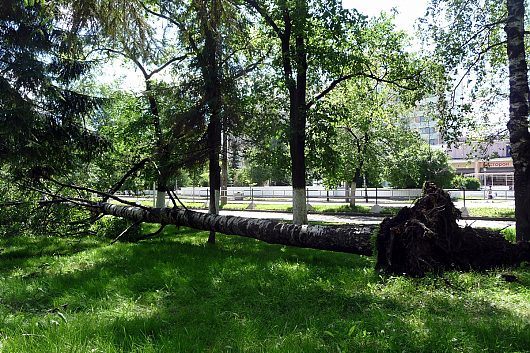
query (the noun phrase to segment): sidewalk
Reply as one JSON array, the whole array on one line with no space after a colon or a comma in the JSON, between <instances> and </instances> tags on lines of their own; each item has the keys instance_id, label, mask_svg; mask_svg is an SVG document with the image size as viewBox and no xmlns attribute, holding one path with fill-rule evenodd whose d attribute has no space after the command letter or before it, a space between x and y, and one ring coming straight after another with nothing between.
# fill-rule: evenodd
<instances>
[{"instance_id":1,"label":"sidewalk","mask_svg":"<svg viewBox=\"0 0 530 353\"><path fill-rule=\"evenodd\" d=\"M334 215L311 213L308 216L308 220L314 222L323 222L347 224L380 224L384 218L380 216L360 215L344 215L332 214ZM283 220L288 221L292 221L292 214L283 212L261 211L247 211L225 210L221 210L220 215L229 215L241 217L271 219ZM488 220L480 219L465 219L459 221L459 225L463 227L468 225L473 227L482 228L503 228L515 225L515 221ZM207 212L207 210L196 210L200 212Z\"/></svg>"}]
</instances>

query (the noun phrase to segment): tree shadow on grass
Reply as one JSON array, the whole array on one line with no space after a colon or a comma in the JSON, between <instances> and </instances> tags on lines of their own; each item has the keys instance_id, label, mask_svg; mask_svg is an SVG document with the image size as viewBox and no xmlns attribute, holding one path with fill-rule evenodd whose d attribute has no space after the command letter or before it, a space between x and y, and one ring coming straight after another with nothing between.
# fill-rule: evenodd
<instances>
[{"instance_id":1,"label":"tree shadow on grass","mask_svg":"<svg viewBox=\"0 0 530 353\"><path fill-rule=\"evenodd\" d=\"M55 237L33 236L29 237L25 236L0 238L0 273L7 274L24 267L36 267L34 272L42 269L42 265L52 258L63 256L70 256L80 252L101 247L106 242L100 238L94 237L66 238ZM31 275L29 272L25 275Z\"/></svg>"},{"instance_id":2,"label":"tree shadow on grass","mask_svg":"<svg viewBox=\"0 0 530 353\"><path fill-rule=\"evenodd\" d=\"M4 342L6 349L18 339L26 341L27 352L44 350L69 351L76 345L108 352L154 351L161 352L245 351L252 352L275 352L384 351L401 350L416 351L477 350L524 351L528 338L520 338L529 327L510 310L492 306L486 301L473 301L473 292L461 291L465 300L450 299L453 294L427 286L412 279L382 279L372 270L373 260L365 257L265 244L249 239L219 236L216 246L205 245L207 233L182 229L178 235L159 238L138 244L122 244L96 249L72 256L70 263L54 263L35 277L4 279L6 285L0 292L2 311L42 324L26 326L15 320L3 319L2 334L10 338ZM23 331L35 336L15 336Z\"/></svg>"}]
</instances>

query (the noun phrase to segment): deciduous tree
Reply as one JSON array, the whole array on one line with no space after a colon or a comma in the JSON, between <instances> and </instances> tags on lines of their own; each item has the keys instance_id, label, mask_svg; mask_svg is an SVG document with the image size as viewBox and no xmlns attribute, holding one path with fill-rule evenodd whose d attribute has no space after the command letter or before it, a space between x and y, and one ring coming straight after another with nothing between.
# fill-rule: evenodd
<instances>
[{"instance_id":1,"label":"deciduous tree","mask_svg":"<svg viewBox=\"0 0 530 353\"><path fill-rule=\"evenodd\" d=\"M515 197L516 231L518 240L530 240L530 160L530 134L528 130L529 98L528 68L526 56L528 52L528 40L524 39L530 32L524 27L528 25L528 3L523 0L484 0L471 2L455 0L432 0L429 10L429 32L434 40L436 48L435 53L443 64L447 73L453 73L459 77L456 84L448 86L450 96L447 113L452 113L452 109L457 105L454 98L457 87L468 80L479 88L488 76L500 71L501 77L508 78L507 87L509 91L509 119L507 125L509 133L514 165L514 191ZM445 114L447 126L458 126L459 116L454 114Z\"/></svg>"},{"instance_id":2,"label":"deciduous tree","mask_svg":"<svg viewBox=\"0 0 530 353\"><path fill-rule=\"evenodd\" d=\"M399 87L414 89L421 78L422 65L397 44L402 34L397 33L387 20L368 24L364 16L355 11L344 10L340 1L314 1L300 0L292 1L280 0L276 1L242 0L245 4L259 14L271 35L279 41L277 65L282 74L282 86L288 91L289 105L289 124L288 137L291 160L291 172L293 192L293 219L296 224L307 223L306 194L306 132L308 112L314 105L342 82L355 77L366 77L377 81L391 83Z\"/></svg>"}]
</instances>

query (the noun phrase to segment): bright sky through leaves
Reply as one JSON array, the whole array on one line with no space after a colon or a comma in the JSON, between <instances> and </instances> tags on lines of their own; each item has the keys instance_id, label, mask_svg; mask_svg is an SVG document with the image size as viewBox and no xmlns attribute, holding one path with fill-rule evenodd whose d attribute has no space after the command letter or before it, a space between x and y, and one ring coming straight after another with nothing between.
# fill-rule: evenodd
<instances>
[{"instance_id":1,"label":"bright sky through leaves","mask_svg":"<svg viewBox=\"0 0 530 353\"><path fill-rule=\"evenodd\" d=\"M343 0L343 4L344 8L354 8L362 13L371 17L379 15L382 11L389 12L395 7L398 12L395 23L398 29L404 30L414 37L414 25L417 19L425 15L428 0L373 0L369 1L363 0ZM121 77L123 81L121 86L127 90L140 91L144 89L144 83L140 73L134 71L134 68L120 66L116 61L114 64L105 66L102 74L99 78L99 82L110 84ZM414 50L419 49L419 43L415 43Z\"/></svg>"},{"instance_id":2,"label":"bright sky through leaves","mask_svg":"<svg viewBox=\"0 0 530 353\"><path fill-rule=\"evenodd\" d=\"M373 0L369 1L363 0L343 0L343 8L354 8L363 13L369 16L377 16L383 11L390 12L392 8L396 8L398 10L398 14L396 17L396 24L398 28L407 31L412 35L414 28L414 24L417 18L424 16L427 5L427 0L403 0L399 1L395 0Z\"/></svg>"}]
</instances>

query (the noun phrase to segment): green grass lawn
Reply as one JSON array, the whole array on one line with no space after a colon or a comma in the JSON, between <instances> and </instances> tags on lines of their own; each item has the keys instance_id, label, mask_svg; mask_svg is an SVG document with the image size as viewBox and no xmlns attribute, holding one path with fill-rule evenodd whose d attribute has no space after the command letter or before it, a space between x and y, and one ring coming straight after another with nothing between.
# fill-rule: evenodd
<instances>
[{"instance_id":1,"label":"green grass lawn","mask_svg":"<svg viewBox=\"0 0 530 353\"><path fill-rule=\"evenodd\" d=\"M468 208L470 216L491 217L515 217L515 208L501 208L479 207L470 207Z\"/></svg>"},{"instance_id":2,"label":"green grass lawn","mask_svg":"<svg viewBox=\"0 0 530 353\"><path fill-rule=\"evenodd\" d=\"M0 240L0 352L347 352L481 352L529 352L530 345L530 268L526 267L511 271L519 278L519 282L507 283L497 276L501 270L484 273L446 273L443 277L411 278L381 276L373 270L375 259L368 257L270 245L249 239L219 235L217 245L206 245L207 233L169 227L164 236L137 244L121 243L109 246L107 240L95 238L13 238Z\"/></svg>"},{"instance_id":3,"label":"green grass lawn","mask_svg":"<svg viewBox=\"0 0 530 353\"><path fill-rule=\"evenodd\" d=\"M323 213L363 213L367 214L371 212L370 207L362 205L351 206L349 205L313 205L314 212ZM515 212L513 208L472 207L468 207L470 216L485 217L515 217ZM284 212L292 212L292 206L288 204L255 204L255 210L264 210ZM245 210L248 205L247 203L231 203L221 207L226 210ZM400 208L401 207L383 207L381 213L387 215L396 215ZM204 208L204 203L199 203L185 203L187 207L194 208Z\"/></svg>"}]
</instances>

